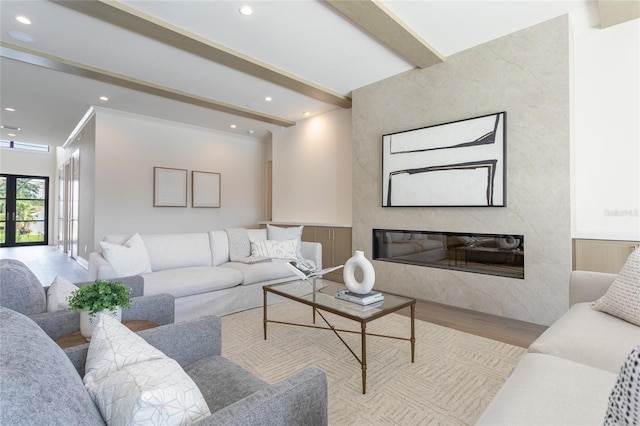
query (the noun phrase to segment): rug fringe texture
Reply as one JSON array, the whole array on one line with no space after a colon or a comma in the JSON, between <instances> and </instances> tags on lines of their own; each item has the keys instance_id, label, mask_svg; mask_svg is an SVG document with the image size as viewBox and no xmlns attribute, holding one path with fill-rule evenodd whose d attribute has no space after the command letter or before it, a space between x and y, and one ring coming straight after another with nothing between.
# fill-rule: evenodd
<instances>
[{"instance_id":1,"label":"rug fringe texture","mask_svg":"<svg viewBox=\"0 0 640 426\"><path fill-rule=\"evenodd\" d=\"M506 380L526 349L422 321L416 320L416 363L411 363L410 342L376 337L367 337L367 394L363 396L360 364L331 331L268 323L268 340L263 339L263 308L258 308L222 317L223 342L221 354L246 368L267 382L274 383L308 366L315 366L324 370L328 380L329 408L329 425L471 425L475 422ZM269 306L268 317L273 320L312 324L312 308L295 302L288 301ZM391 314L367 324L367 332L410 337L410 318L399 314ZM330 314L324 314L335 327L358 331L359 323ZM341 333L356 354L360 355L360 334ZM316 325L325 325L318 315Z\"/></svg>"}]
</instances>

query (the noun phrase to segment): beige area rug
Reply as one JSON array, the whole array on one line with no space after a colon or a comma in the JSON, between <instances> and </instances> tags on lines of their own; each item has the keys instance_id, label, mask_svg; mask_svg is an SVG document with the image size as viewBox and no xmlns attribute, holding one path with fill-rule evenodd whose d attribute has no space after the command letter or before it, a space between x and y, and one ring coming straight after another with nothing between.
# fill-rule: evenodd
<instances>
[{"instance_id":1,"label":"beige area rug","mask_svg":"<svg viewBox=\"0 0 640 426\"><path fill-rule=\"evenodd\" d=\"M410 342L376 337L367 337L367 395L362 394L360 364L331 331L269 323L267 341L263 339L262 307L222 317L223 355L243 366L269 383L276 382L307 366L317 366L326 372L328 383L330 425L469 425L475 422L502 385L524 353L525 349L429 323L416 320L416 363L411 363ZM312 324L311 307L290 301L268 306L269 319L283 321ZM367 324L368 332L410 337L410 317L391 314ZM330 314L324 314L336 326L351 330L359 330L359 324ZM345 339L359 356L360 353L360 334L342 333ZM318 317L317 324L321 326L322 319Z\"/></svg>"}]
</instances>

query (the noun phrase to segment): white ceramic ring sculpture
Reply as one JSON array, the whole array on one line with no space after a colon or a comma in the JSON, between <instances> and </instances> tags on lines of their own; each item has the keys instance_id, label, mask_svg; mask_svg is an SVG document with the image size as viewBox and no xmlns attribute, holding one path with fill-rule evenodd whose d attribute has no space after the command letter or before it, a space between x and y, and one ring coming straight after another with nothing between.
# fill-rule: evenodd
<instances>
[{"instance_id":1,"label":"white ceramic ring sculpture","mask_svg":"<svg viewBox=\"0 0 640 426\"><path fill-rule=\"evenodd\" d=\"M349 259L345 264L343 271L344 282L348 290L351 292L359 294L367 294L372 290L375 280L375 271L370 261L364 257L364 251L355 251L354 256ZM355 276L355 271L358 267L362 272L363 278L361 282L358 282Z\"/></svg>"}]
</instances>

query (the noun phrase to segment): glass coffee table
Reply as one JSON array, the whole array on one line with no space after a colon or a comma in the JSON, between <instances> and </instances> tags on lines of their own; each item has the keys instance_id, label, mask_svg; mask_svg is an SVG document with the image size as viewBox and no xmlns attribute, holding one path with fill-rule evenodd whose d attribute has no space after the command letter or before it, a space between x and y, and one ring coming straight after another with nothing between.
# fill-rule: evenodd
<instances>
[{"instance_id":1,"label":"glass coffee table","mask_svg":"<svg viewBox=\"0 0 640 426\"><path fill-rule=\"evenodd\" d=\"M366 372L367 368L366 353L366 336L373 336L410 341L411 363L415 361L415 308L416 300L384 293L384 301L365 306L335 298L336 291L344 289L345 285L322 279L313 279L304 281L296 281L284 283L267 285L263 286L263 307L264 339L267 340L267 323L276 323L321 329L332 330L361 365L363 394L366 394ZM267 298L268 292L312 307L313 319L313 325L292 323L268 319ZM404 337L384 335L366 332L367 323L407 307L411 309L410 337ZM360 323L361 331L339 329L330 324L321 312L325 311ZM341 333L355 333L361 335L361 352L360 356L347 344L340 334ZM316 312L328 326L316 326Z\"/></svg>"}]
</instances>

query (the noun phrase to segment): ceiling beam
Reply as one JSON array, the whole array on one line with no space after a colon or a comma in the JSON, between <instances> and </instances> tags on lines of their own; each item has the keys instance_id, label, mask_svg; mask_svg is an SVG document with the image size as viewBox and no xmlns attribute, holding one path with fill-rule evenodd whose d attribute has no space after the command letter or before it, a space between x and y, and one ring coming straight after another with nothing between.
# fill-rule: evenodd
<instances>
[{"instance_id":1,"label":"ceiling beam","mask_svg":"<svg viewBox=\"0 0 640 426\"><path fill-rule=\"evenodd\" d=\"M432 47L377 0L323 0L328 4L397 53L406 60L420 68L426 68L443 62L444 58Z\"/></svg>"},{"instance_id":2,"label":"ceiling beam","mask_svg":"<svg viewBox=\"0 0 640 426\"><path fill-rule=\"evenodd\" d=\"M51 0L57 4L64 6L76 11L151 38L158 41L269 82L321 101L344 108L351 108L352 102L351 98L334 92L282 70L216 43L166 22L115 1L93 0Z\"/></svg>"},{"instance_id":3,"label":"ceiling beam","mask_svg":"<svg viewBox=\"0 0 640 426\"><path fill-rule=\"evenodd\" d=\"M294 126L296 122L260 113L184 92L125 76L65 59L0 41L0 56L49 69L95 80L125 88L205 108L276 125L286 127Z\"/></svg>"},{"instance_id":4,"label":"ceiling beam","mask_svg":"<svg viewBox=\"0 0 640 426\"><path fill-rule=\"evenodd\" d=\"M622 23L635 19L640 18L640 0L598 0L598 6L600 18L600 27L605 28Z\"/></svg>"}]
</instances>

